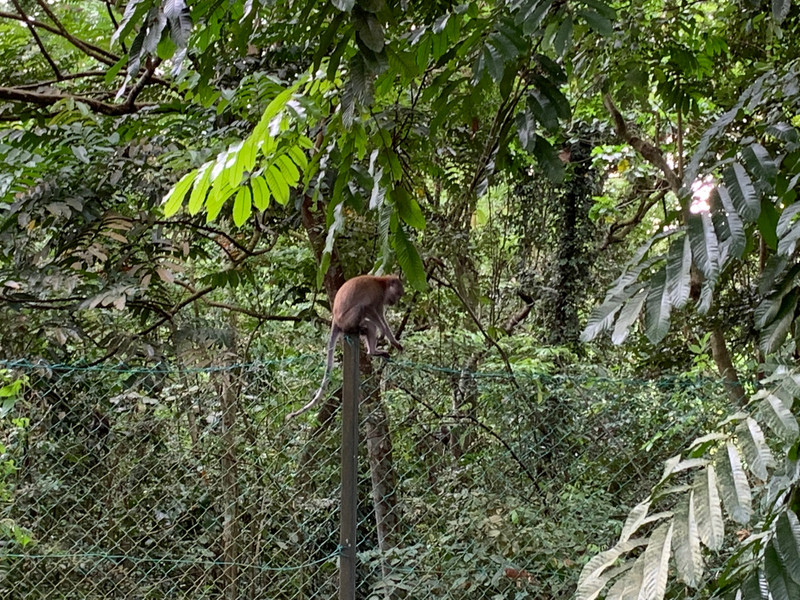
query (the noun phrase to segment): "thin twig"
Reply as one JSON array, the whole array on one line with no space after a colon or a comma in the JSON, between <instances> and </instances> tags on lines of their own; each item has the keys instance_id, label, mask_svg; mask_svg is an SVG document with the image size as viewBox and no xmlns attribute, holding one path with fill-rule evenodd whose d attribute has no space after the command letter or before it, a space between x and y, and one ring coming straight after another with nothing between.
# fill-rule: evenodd
<instances>
[{"instance_id":1,"label":"thin twig","mask_svg":"<svg viewBox=\"0 0 800 600\"><path fill-rule=\"evenodd\" d=\"M454 285L444 281L432 274L430 277L441 285L450 289L455 293L470 316L485 340L498 351L503 361L512 383L518 391L520 387L516 379L510 361L506 352L488 332L484 328L482 324L470 305Z\"/></svg>"}]
</instances>

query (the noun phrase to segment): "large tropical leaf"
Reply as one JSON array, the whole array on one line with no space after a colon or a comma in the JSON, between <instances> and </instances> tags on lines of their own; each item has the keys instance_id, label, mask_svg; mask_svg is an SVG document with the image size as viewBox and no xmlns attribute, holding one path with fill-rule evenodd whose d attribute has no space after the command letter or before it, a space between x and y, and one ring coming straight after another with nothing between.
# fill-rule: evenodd
<instances>
[{"instance_id":1,"label":"large tropical leaf","mask_svg":"<svg viewBox=\"0 0 800 600\"><path fill-rule=\"evenodd\" d=\"M672 545L678 575L688 586L697 587L703 574L704 564L701 549L699 531L694 503L694 492L690 491L679 503L675 511Z\"/></svg>"},{"instance_id":2,"label":"large tropical leaf","mask_svg":"<svg viewBox=\"0 0 800 600\"><path fill-rule=\"evenodd\" d=\"M766 480L769 474L769 469L774 468L775 462L772 452L766 442L764 434L756 420L750 417L748 417L741 422L737 428L737 432L739 440L747 465L754 476L761 480Z\"/></svg>"},{"instance_id":3,"label":"large tropical leaf","mask_svg":"<svg viewBox=\"0 0 800 600\"><path fill-rule=\"evenodd\" d=\"M761 199L744 167L738 163L734 163L724 170L723 177L724 181L731 198L733 204L736 210L745 221L754 222L758 219L761 209Z\"/></svg>"},{"instance_id":4,"label":"large tropical leaf","mask_svg":"<svg viewBox=\"0 0 800 600\"><path fill-rule=\"evenodd\" d=\"M660 269L651 279L651 283L645 306L645 333L651 343L656 344L665 337L669 329L671 306L669 295L666 289L666 274L665 269Z\"/></svg>"},{"instance_id":5,"label":"large tropical leaf","mask_svg":"<svg viewBox=\"0 0 800 600\"><path fill-rule=\"evenodd\" d=\"M692 253L689 236L684 236L673 241L670 247L666 265L666 283L669 300L673 307L679 309L685 306L690 294Z\"/></svg>"},{"instance_id":6,"label":"large tropical leaf","mask_svg":"<svg viewBox=\"0 0 800 600\"><path fill-rule=\"evenodd\" d=\"M731 519L741 524L747 524L751 518L752 512L751 491L738 450L733 443L729 442L718 452L715 463L719 488L725 508Z\"/></svg>"}]
</instances>

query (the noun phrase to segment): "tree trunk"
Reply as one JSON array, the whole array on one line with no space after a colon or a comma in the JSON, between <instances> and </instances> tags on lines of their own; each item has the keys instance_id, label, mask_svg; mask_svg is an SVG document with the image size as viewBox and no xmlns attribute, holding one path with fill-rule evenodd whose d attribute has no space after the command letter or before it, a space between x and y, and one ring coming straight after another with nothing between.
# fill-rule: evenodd
<instances>
[{"instance_id":1,"label":"tree trunk","mask_svg":"<svg viewBox=\"0 0 800 600\"><path fill-rule=\"evenodd\" d=\"M736 406L741 406L745 403L746 397L744 389L739 380L738 375L733 364L720 326L716 326L711 333L710 343L712 355L720 374L723 379L723 384L730 400Z\"/></svg>"},{"instance_id":2,"label":"tree trunk","mask_svg":"<svg viewBox=\"0 0 800 600\"><path fill-rule=\"evenodd\" d=\"M595 186L595 174L591 166L592 143L587 139L579 139L570 146L568 162L572 165L557 211L559 215L557 226L560 231L556 256L555 275L551 288L555 289L550 320L550 344L567 345L577 349L581 330L578 311L587 276L590 272L588 247L591 241L589 213Z\"/></svg>"}]
</instances>

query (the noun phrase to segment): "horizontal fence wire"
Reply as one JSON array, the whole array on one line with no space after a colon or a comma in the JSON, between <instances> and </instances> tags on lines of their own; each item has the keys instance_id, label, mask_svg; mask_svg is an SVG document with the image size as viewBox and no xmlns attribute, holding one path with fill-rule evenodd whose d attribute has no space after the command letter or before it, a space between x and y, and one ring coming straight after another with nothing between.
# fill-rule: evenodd
<instances>
[{"instance_id":1,"label":"horizontal fence wire","mask_svg":"<svg viewBox=\"0 0 800 600\"><path fill-rule=\"evenodd\" d=\"M339 555L340 441L339 402L336 385L318 408L287 422L286 415L308 401L309 373L317 374L319 356L200 368L56 365L20 360L0 363L6 381L24 379L18 397L0 398L0 597L35 599L329 599L337 596ZM677 376L651 380L527 373L485 373L393 361L378 365L361 380L357 598L445 598L450 599L571 598L582 563L615 540L630 507L643 499L660 475L664 461L711 428L727 410L721 381Z\"/></svg>"}]
</instances>

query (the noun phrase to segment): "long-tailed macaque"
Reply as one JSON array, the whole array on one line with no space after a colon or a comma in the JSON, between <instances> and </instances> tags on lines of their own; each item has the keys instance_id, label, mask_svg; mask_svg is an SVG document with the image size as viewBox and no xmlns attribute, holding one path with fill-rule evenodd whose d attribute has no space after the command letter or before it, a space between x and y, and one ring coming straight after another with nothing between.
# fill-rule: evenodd
<instances>
[{"instance_id":1,"label":"long-tailed macaque","mask_svg":"<svg viewBox=\"0 0 800 600\"><path fill-rule=\"evenodd\" d=\"M389 352L377 348L377 336L379 332L396 348L402 352L402 346L395 338L386 320L384 312L385 305L394 305L402 295L404 291L401 279L397 275L383 276L360 275L346 281L338 291L335 297L332 310L332 326L328 345L326 370L322 382L313 399L300 409L287 415L288 420L311 409L320 401L329 382L332 369L335 346L340 335L357 333L365 337L367 344L367 353L372 356L389 357Z\"/></svg>"}]
</instances>

